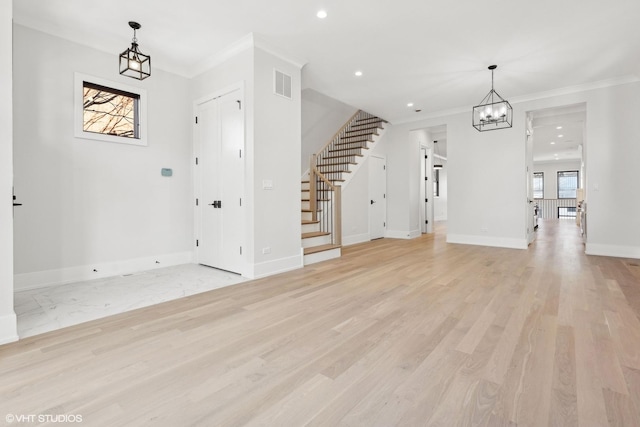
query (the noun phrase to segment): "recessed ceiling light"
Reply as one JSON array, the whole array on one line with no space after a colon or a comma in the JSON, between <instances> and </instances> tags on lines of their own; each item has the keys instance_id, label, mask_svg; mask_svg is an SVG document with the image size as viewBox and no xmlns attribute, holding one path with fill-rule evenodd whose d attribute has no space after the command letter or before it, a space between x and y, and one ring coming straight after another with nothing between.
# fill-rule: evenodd
<instances>
[{"instance_id":1,"label":"recessed ceiling light","mask_svg":"<svg viewBox=\"0 0 640 427\"><path fill-rule=\"evenodd\" d=\"M407 104L407 107L412 107L414 104L411 102Z\"/></svg>"},{"instance_id":2,"label":"recessed ceiling light","mask_svg":"<svg viewBox=\"0 0 640 427\"><path fill-rule=\"evenodd\" d=\"M550 142L551 145L555 145L555 142L553 141Z\"/></svg>"},{"instance_id":3,"label":"recessed ceiling light","mask_svg":"<svg viewBox=\"0 0 640 427\"><path fill-rule=\"evenodd\" d=\"M327 12L323 10L321 10L317 12L317 17L321 19L323 19L327 17Z\"/></svg>"},{"instance_id":4,"label":"recessed ceiling light","mask_svg":"<svg viewBox=\"0 0 640 427\"><path fill-rule=\"evenodd\" d=\"M562 138L563 136L564 135L560 134L559 133L558 138Z\"/></svg>"},{"instance_id":5,"label":"recessed ceiling light","mask_svg":"<svg viewBox=\"0 0 640 427\"><path fill-rule=\"evenodd\" d=\"M557 126L556 129L560 130L561 128L562 130L562 126Z\"/></svg>"},{"instance_id":6,"label":"recessed ceiling light","mask_svg":"<svg viewBox=\"0 0 640 427\"><path fill-rule=\"evenodd\" d=\"M353 74L355 74L355 76L359 77L363 75L362 71L357 71Z\"/></svg>"}]
</instances>

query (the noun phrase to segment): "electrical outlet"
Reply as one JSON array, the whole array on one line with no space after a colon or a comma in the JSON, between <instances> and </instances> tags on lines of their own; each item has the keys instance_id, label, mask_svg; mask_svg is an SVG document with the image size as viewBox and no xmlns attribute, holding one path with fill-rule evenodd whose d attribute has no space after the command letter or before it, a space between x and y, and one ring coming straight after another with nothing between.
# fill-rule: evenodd
<instances>
[{"instance_id":1,"label":"electrical outlet","mask_svg":"<svg viewBox=\"0 0 640 427\"><path fill-rule=\"evenodd\" d=\"M270 254L271 252L271 248L269 247L264 247L262 250L262 254Z\"/></svg>"},{"instance_id":2,"label":"electrical outlet","mask_svg":"<svg viewBox=\"0 0 640 427\"><path fill-rule=\"evenodd\" d=\"M485 233L489 232L488 231L488 227L481 227L481 231Z\"/></svg>"}]
</instances>

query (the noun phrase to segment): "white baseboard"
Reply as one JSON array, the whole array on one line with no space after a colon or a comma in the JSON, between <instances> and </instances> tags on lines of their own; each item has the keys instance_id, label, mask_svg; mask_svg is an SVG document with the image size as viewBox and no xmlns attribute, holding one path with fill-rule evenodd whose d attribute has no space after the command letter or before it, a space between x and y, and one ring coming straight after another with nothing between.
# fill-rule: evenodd
<instances>
[{"instance_id":1,"label":"white baseboard","mask_svg":"<svg viewBox=\"0 0 640 427\"><path fill-rule=\"evenodd\" d=\"M421 231L419 230L404 231L398 230L386 230L385 233L385 238L408 239L410 239L418 237L421 235Z\"/></svg>"},{"instance_id":2,"label":"white baseboard","mask_svg":"<svg viewBox=\"0 0 640 427\"><path fill-rule=\"evenodd\" d=\"M251 279L256 279L265 277L301 268L304 266L302 250L300 254L293 256L255 264L253 268L253 274Z\"/></svg>"},{"instance_id":3,"label":"white baseboard","mask_svg":"<svg viewBox=\"0 0 640 427\"><path fill-rule=\"evenodd\" d=\"M368 242L371 240L369 233L365 233L361 234L348 236L342 236L342 244L343 246L347 246L361 243Z\"/></svg>"},{"instance_id":4,"label":"white baseboard","mask_svg":"<svg viewBox=\"0 0 640 427\"><path fill-rule=\"evenodd\" d=\"M447 234L447 243L451 243L497 247L517 249L527 249L528 247L527 241L525 238L521 239L507 238L486 236L466 235Z\"/></svg>"},{"instance_id":5,"label":"white baseboard","mask_svg":"<svg viewBox=\"0 0 640 427\"><path fill-rule=\"evenodd\" d=\"M614 257L627 258L640 259L640 247L634 246L626 246L602 244L587 243L585 253L588 255L607 256Z\"/></svg>"},{"instance_id":6,"label":"white baseboard","mask_svg":"<svg viewBox=\"0 0 640 427\"><path fill-rule=\"evenodd\" d=\"M192 251L177 253L103 263L56 269L28 273L16 274L14 278L14 292L63 284L134 273L149 270L183 264L192 263L194 258Z\"/></svg>"},{"instance_id":7,"label":"white baseboard","mask_svg":"<svg viewBox=\"0 0 640 427\"><path fill-rule=\"evenodd\" d=\"M17 332L17 318L15 314L16 313L7 314L0 317L0 345L9 343L17 341L19 338Z\"/></svg>"}]
</instances>

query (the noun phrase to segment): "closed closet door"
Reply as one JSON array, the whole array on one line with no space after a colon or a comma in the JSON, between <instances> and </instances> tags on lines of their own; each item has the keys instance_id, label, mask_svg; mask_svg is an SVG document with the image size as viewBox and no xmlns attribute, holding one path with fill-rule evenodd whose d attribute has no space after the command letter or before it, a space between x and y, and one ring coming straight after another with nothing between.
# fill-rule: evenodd
<instances>
[{"instance_id":1,"label":"closed closet door","mask_svg":"<svg viewBox=\"0 0 640 427\"><path fill-rule=\"evenodd\" d=\"M244 211L242 204L244 181L244 117L241 94L238 90L197 105L197 121L195 131L197 166L196 164L197 221L196 254L198 263L228 271L241 273L243 264L243 234Z\"/></svg>"}]
</instances>

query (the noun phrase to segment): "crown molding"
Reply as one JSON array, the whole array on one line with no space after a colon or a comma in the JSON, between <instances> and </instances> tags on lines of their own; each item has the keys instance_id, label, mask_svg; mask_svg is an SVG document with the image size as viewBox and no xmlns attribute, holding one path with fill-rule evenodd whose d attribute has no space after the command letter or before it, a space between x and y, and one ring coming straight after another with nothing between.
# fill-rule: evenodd
<instances>
[{"instance_id":1,"label":"crown molding","mask_svg":"<svg viewBox=\"0 0 640 427\"><path fill-rule=\"evenodd\" d=\"M302 58L296 57L292 55L287 54L282 51L274 46L266 42L263 38L258 35L254 34L253 39L254 43L254 47L262 50L292 65L301 70L308 62L307 60Z\"/></svg>"},{"instance_id":2,"label":"crown molding","mask_svg":"<svg viewBox=\"0 0 640 427\"><path fill-rule=\"evenodd\" d=\"M640 82L640 76L636 75L628 75L584 84L576 85L540 92L510 98L509 101L512 105L553 97L566 95L593 90L633 83ZM470 112L471 106L464 106L425 114L418 118L407 118L391 121L395 125L412 123L430 119L437 118Z\"/></svg>"},{"instance_id":3,"label":"crown molding","mask_svg":"<svg viewBox=\"0 0 640 427\"><path fill-rule=\"evenodd\" d=\"M242 52L253 47L254 45L254 37L253 33L250 33L232 43L220 51L200 62L197 65L194 72L187 77L193 78L219 65Z\"/></svg>"}]
</instances>

